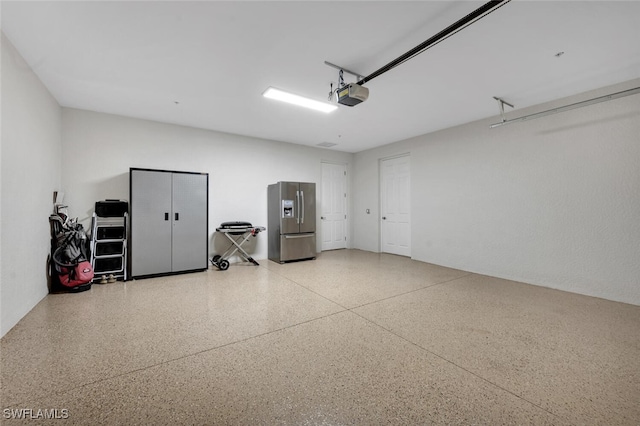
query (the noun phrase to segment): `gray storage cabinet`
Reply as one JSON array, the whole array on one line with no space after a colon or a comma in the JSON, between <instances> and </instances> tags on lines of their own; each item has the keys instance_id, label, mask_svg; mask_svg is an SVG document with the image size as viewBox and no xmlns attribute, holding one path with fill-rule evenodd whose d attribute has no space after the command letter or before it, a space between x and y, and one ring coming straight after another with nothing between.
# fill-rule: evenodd
<instances>
[{"instance_id":1,"label":"gray storage cabinet","mask_svg":"<svg viewBox=\"0 0 640 426\"><path fill-rule=\"evenodd\" d=\"M130 240L131 278L204 270L208 269L208 173L197 173L131 168L130 173L131 233Z\"/></svg>"}]
</instances>

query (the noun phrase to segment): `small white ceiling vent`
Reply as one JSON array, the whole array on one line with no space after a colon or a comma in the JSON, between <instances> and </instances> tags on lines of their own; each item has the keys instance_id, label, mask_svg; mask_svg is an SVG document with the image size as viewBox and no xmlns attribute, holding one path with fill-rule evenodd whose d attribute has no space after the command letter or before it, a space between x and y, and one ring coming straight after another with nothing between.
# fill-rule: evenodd
<instances>
[{"instance_id":1,"label":"small white ceiling vent","mask_svg":"<svg viewBox=\"0 0 640 426\"><path fill-rule=\"evenodd\" d=\"M336 143L327 142L323 142L318 144L316 145L318 146L327 148L330 147L337 145Z\"/></svg>"}]
</instances>

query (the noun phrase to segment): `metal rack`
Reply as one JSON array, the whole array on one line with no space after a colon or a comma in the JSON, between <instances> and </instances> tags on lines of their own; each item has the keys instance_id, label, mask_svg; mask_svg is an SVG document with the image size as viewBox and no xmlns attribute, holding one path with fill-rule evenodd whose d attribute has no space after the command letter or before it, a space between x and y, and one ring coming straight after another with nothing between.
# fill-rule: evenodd
<instances>
[{"instance_id":1,"label":"metal rack","mask_svg":"<svg viewBox=\"0 0 640 426\"><path fill-rule=\"evenodd\" d=\"M99 282L103 283L109 278L126 281L127 279L127 225L128 215L125 211L121 217L101 217L94 213L92 219L91 246L91 262L95 275L94 282Z\"/></svg>"}]
</instances>

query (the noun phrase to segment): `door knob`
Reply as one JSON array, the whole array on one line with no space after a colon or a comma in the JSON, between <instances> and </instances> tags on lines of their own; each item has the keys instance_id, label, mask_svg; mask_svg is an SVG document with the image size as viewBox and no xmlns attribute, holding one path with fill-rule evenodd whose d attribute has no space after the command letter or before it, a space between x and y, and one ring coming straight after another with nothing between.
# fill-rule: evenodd
<instances>
[{"instance_id":1,"label":"door knob","mask_svg":"<svg viewBox=\"0 0 640 426\"><path fill-rule=\"evenodd\" d=\"M387 218L383 216L382 219L384 220L388 219Z\"/></svg>"},{"instance_id":2,"label":"door knob","mask_svg":"<svg viewBox=\"0 0 640 426\"><path fill-rule=\"evenodd\" d=\"M327 217L321 216L321 220L325 220L326 218Z\"/></svg>"}]
</instances>

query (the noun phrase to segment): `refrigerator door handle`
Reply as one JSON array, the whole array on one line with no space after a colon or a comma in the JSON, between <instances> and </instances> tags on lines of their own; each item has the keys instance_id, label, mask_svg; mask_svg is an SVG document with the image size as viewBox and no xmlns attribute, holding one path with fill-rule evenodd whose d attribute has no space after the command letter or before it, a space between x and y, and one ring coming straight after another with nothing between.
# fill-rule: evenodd
<instances>
[{"instance_id":1,"label":"refrigerator door handle","mask_svg":"<svg viewBox=\"0 0 640 426\"><path fill-rule=\"evenodd\" d=\"M307 238L314 237L315 235L315 233L312 233L308 234L299 234L287 235L283 235L285 239L294 239Z\"/></svg>"},{"instance_id":2,"label":"refrigerator door handle","mask_svg":"<svg viewBox=\"0 0 640 426\"><path fill-rule=\"evenodd\" d=\"M304 198L304 191L300 191L301 197L301 206L300 223L302 224L304 223L304 219L305 215L304 207L305 203Z\"/></svg>"},{"instance_id":3,"label":"refrigerator door handle","mask_svg":"<svg viewBox=\"0 0 640 426\"><path fill-rule=\"evenodd\" d=\"M300 191L296 191L296 223L299 224L300 224Z\"/></svg>"}]
</instances>

